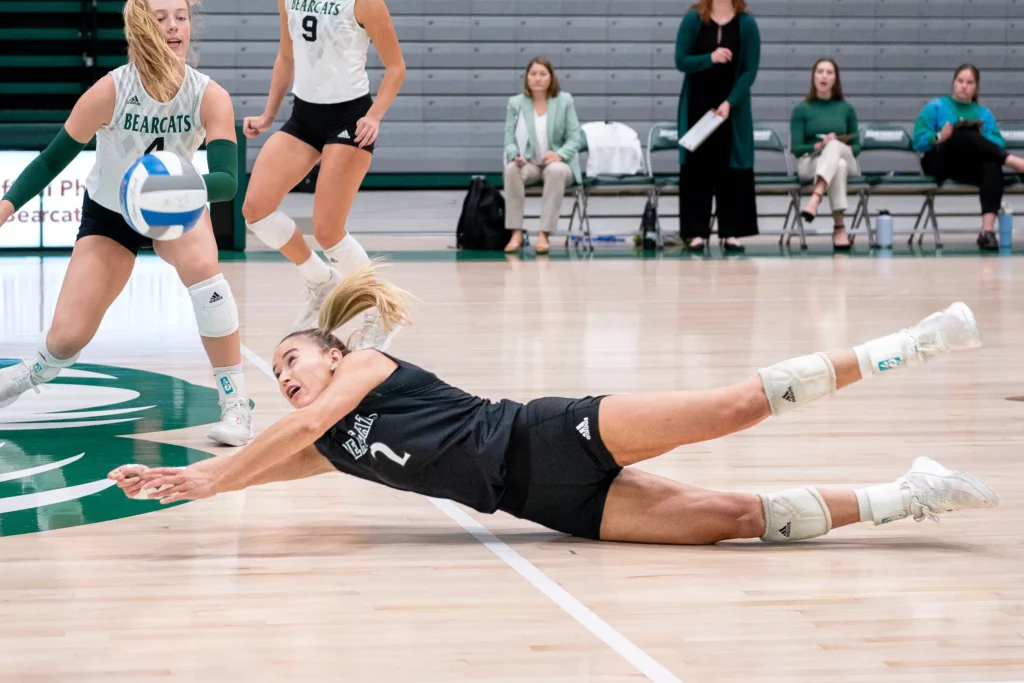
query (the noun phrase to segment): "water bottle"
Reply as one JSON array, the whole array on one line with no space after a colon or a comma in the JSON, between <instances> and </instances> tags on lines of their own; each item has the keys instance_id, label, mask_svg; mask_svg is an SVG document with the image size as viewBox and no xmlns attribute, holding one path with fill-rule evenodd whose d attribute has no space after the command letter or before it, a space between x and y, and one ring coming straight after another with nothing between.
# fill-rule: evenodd
<instances>
[{"instance_id":1,"label":"water bottle","mask_svg":"<svg viewBox=\"0 0 1024 683\"><path fill-rule=\"evenodd\" d=\"M892 248L893 242L893 220L889 210L883 209L878 212L876 219L875 242L875 246L887 249Z\"/></svg>"},{"instance_id":2,"label":"water bottle","mask_svg":"<svg viewBox=\"0 0 1024 683\"><path fill-rule=\"evenodd\" d=\"M1012 247L1013 223L1013 217L1012 206L1004 201L998 219L998 239L1001 250L1010 250Z\"/></svg>"}]
</instances>

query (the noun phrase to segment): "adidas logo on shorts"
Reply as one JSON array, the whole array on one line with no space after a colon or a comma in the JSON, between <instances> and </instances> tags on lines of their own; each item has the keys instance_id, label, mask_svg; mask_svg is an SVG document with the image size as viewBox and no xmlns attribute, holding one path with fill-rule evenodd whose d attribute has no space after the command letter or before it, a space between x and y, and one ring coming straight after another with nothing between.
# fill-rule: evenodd
<instances>
[{"instance_id":1,"label":"adidas logo on shorts","mask_svg":"<svg viewBox=\"0 0 1024 683\"><path fill-rule=\"evenodd\" d=\"M215 292L214 292L209 301L210 304L212 304L220 301L224 299L223 298L219 293Z\"/></svg>"},{"instance_id":2,"label":"adidas logo on shorts","mask_svg":"<svg viewBox=\"0 0 1024 683\"><path fill-rule=\"evenodd\" d=\"M591 440L591 436L589 428L589 418L585 417L583 421L576 426L577 431L587 440Z\"/></svg>"},{"instance_id":3,"label":"adidas logo on shorts","mask_svg":"<svg viewBox=\"0 0 1024 683\"><path fill-rule=\"evenodd\" d=\"M135 95L134 95L128 100L127 104L130 105L134 105L139 106L140 104L139 98Z\"/></svg>"},{"instance_id":4,"label":"adidas logo on shorts","mask_svg":"<svg viewBox=\"0 0 1024 683\"><path fill-rule=\"evenodd\" d=\"M338 138L343 139L351 139L350 134L346 131L342 131L338 136Z\"/></svg>"}]
</instances>

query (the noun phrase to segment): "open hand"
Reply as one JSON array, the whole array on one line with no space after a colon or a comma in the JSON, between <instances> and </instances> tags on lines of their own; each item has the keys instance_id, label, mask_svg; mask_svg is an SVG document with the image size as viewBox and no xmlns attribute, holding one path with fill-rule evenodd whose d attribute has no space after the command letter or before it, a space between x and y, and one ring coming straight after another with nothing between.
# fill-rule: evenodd
<instances>
[{"instance_id":1,"label":"open hand","mask_svg":"<svg viewBox=\"0 0 1024 683\"><path fill-rule=\"evenodd\" d=\"M140 475L144 482L143 489L155 491L149 497L159 499L161 504L168 504L184 500L193 500L212 497L216 494L213 478L209 473L193 467L179 468L162 467L149 469Z\"/></svg>"},{"instance_id":2,"label":"open hand","mask_svg":"<svg viewBox=\"0 0 1024 683\"><path fill-rule=\"evenodd\" d=\"M144 485L144 481L140 476L149 469L146 465L129 464L123 465L108 473L107 478L116 482L117 486L122 490L127 497L132 498L137 498Z\"/></svg>"}]
</instances>

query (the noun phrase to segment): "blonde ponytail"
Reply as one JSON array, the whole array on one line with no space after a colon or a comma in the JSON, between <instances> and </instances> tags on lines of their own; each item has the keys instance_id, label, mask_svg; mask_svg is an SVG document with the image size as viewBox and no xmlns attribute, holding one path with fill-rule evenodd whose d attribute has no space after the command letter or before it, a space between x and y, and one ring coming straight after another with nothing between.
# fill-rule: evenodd
<instances>
[{"instance_id":1,"label":"blonde ponytail","mask_svg":"<svg viewBox=\"0 0 1024 683\"><path fill-rule=\"evenodd\" d=\"M410 296L407 292L388 282L379 279L376 274L378 261L370 264L350 274L329 294L320 309L317 333L325 337L368 309L375 308L380 316L386 330L390 331L397 325L407 325L409 321L407 303Z\"/></svg>"},{"instance_id":2,"label":"blonde ponytail","mask_svg":"<svg viewBox=\"0 0 1024 683\"><path fill-rule=\"evenodd\" d=\"M157 101L168 102L174 98L180 88L184 75L184 66L178 59L161 35L158 22L145 0L126 0L123 13L129 60L137 67L145 90ZM192 0L184 0L190 9L193 4Z\"/></svg>"}]
</instances>

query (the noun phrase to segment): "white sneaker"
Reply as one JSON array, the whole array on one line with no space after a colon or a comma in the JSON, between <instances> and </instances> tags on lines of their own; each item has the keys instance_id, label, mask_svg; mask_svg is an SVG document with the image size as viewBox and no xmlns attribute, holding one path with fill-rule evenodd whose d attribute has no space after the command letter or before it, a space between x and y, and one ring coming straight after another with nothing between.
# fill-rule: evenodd
<instances>
[{"instance_id":1,"label":"white sneaker","mask_svg":"<svg viewBox=\"0 0 1024 683\"><path fill-rule=\"evenodd\" d=\"M221 402L222 416L221 421L209 431L208 438L228 446L243 446L253 439L254 434L250 407L248 398L240 398Z\"/></svg>"},{"instance_id":2,"label":"white sneaker","mask_svg":"<svg viewBox=\"0 0 1024 683\"><path fill-rule=\"evenodd\" d=\"M916 360L915 365L923 365L942 353L978 348L983 344L981 334L975 318L970 308L962 302L956 302L948 307L925 318L907 331L914 340L916 348L906 354L907 358Z\"/></svg>"},{"instance_id":3,"label":"white sneaker","mask_svg":"<svg viewBox=\"0 0 1024 683\"><path fill-rule=\"evenodd\" d=\"M909 472L897 481L905 496L909 493L910 499L910 511L915 520L919 522L926 518L938 522L938 514L973 508L990 508L999 505L998 496L987 486L974 476L959 470L951 471L930 458L920 456L913 463Z\"/></svg>"},{"instance_id":4,"label":"white sneaker","mask_svg":"<svg viewBox=\"0 0 1024 683\"><path fill-rule=\"evenodd\" d=\"M30 390L34 390L39 393L39 386L45 382L34 375L28 361L23 360L17 364L0 369L0 408L4 408L14 403L21 395Z\"/></svg>"},{"instance_id":5,"label":"white sneaker","mask_svg":"<svg viewBox=\"0 0 1024 683\"><path fill-rule=\"evenodd\" d=\"M363 314L362 328L351 335L346 346L352 350L374 349L380 351L386 351L393 338L401 328L398 324L390 330L386 330L382 319L376 309L370 309Z\"/></svg>"},{"instance_id":6,"label":"white sneaker","mask_svg":"<svg viewBox=\"0 0 1024 683\"><path fill-rule=\"evenodd\" d=\"M341 273L334 268L330 268L331 276L329 280L324 283L318 284L307 282L304 292L306 302L305 307L297 319L294 326L295 331L317 328L319 311L326 298L343 279Z\"/></svg>"}]
</instances>

